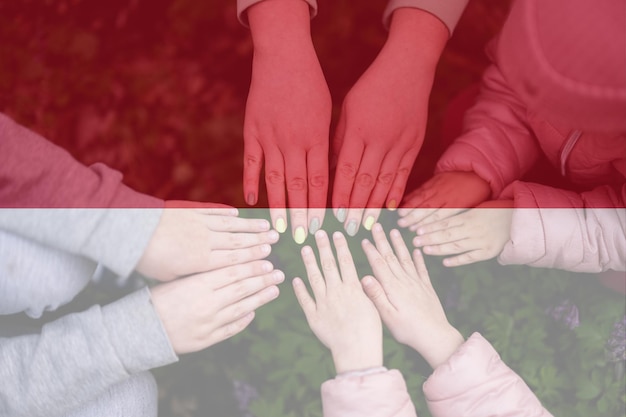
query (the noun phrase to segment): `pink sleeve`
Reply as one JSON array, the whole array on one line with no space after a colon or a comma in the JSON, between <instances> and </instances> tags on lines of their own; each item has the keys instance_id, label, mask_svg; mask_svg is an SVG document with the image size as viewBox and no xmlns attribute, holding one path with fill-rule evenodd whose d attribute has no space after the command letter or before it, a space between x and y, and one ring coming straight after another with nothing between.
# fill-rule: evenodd
<instances>
[{"instance_id":1,"label":"pink sleeve","mask_svg":"<svg viewBox=\"0 0 626 417\"><path fill-rule=\"evenodd\" d=\"M417 417L415 409L407 390L406 384L400 372L396 370L391 370L364 376L354 376L329 380L322 384L321 391L324 417Z\"/></svg>"},{"instance_id":2,"label":"pink sleeve","mask_svg":"<svg viewBox=\"0 0 626 417\"><path fill-rule=\"evenodd\" d=\"M248 8L264 0L237 0L237 15L239 22L248 28L248 21L247 16L245 13ZM296 1L306 1L310 7L311 18L314 18L317 14L318 9L317 0L293 0Z\"/></svg>"},{"instance_id":3,"label":"pink sleeve","mask_svg":"<svg viewBox=\"0 0 626 417\"><path fill-rule=\"evenodd\" d=\"M504 191L501 198L513 198L516 208L513 213L510 240L505 246L498 259L501 264L527 264L531 266L562 269L579 272L601 272L611 269L618 271L626 271L626 184L616 188L604 186L580 194L533 183L515 182Z\"/></svg>"},{"instance_id":4,"label":"pink sleeve","mask_svg":"<svg viewBox=\"0 0 626 417\"><path fill-rule=\"evenodd\" d=\"M492 191L492 197L498 196L507 185L520 178L531 168L540 155L540 149L525 120L526 109L507 85L497 66L493 65L486 70L482 81L480 94L475 105L465 115L463 133L446 151L437 163L436 172L453 171L472 171L490 184Z\"/></svg>"},{"instance_id":5,"label":"pink sleeve","mask_svg":"<svg viewBox=\"0 0 626 417\"><path fill-rule=\"evenodd\" d=\"M159 208L164 206L161 200L134 191L121 183L122 175L100 163L87 167L77 161L66 151L16 123L4 115L0 113L0 155L2 159L0 166L0 207L9 208Z\"/></svg>"},{"instance_id":6,"label":"pink sleeve","mask_svg":"<svg viewBox=\"0 0 626 417\"><path fill-rule=\"evenodd\" d=\"M440 19L447 27L451 36L457 23L464 11L469 0L390 0L383 14L383 23L386 28L389 29L393 12L399 8L417 8L428 12Z\"/></svg>"},{"instance_id":7,"label":"pink sleeve","mask_svg":"<svg viewBox=\"0 0 626 417\"><path fill-rule=\"evenodd\" d=\"M438 367L424 385L424 392L433 417L463 416L468 417L548 417L552 416L541 404L534 394L519 376L501 361L500 357L487 340L475 332L445 364Z\"/></svg>"}]
</instances>

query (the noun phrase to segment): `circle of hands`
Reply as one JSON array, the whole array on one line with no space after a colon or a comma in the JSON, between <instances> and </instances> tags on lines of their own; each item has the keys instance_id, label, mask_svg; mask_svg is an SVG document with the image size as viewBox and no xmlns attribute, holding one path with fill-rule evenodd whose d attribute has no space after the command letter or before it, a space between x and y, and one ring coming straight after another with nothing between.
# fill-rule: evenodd
<instances>
[{"instance_id":1,"label":"circle of hands","mask_svg":"<svg viewBox=\"0 0 626 417\"><path fill-rule=\"evenodd\" d=\"M176 353L181 354L202 350L241 332L253 321L256 309L279 297L279 286L285 279L285 274L265 259L280 236L267 220L238 217L238 209L218 204L169 201L158 226L137 267L138 272L162 282L151 289L152 302ZM318 257L311 246L303 246L301 253L312 294L307 291L304 278L293 278L293 289L313 332L331 352L338 372L345 372L382 366L382 322L386 325L396 339L418 351L434 368L445 361L464 342L461 334L450 325L425 267L422 251L416 248L411 253L398 230L389 232L390 243L381 225L376 222L372 227L372 240L363 240L362 247L374 274L360 278L348 246L346 237L338 231L331 235L337 255L333 255L330 238L325 231L319 230L314 233ZM438 247L442 255L446 244L433 244L446 221L458 230L475 218L480 218L478 209L461 212L446 218L444 210L420 209L417 213L410 209L398 222L418 232L413 242L427 253ZM481 216L493 227L494 213ZM467 227L471 234L480 226Z\"/></svg>"}]
</instances>

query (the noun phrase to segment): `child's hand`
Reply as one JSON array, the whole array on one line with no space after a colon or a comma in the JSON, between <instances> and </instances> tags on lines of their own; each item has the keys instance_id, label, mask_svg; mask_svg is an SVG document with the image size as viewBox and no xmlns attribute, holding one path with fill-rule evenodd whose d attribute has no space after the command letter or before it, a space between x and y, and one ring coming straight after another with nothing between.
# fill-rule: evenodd
<instances>
[{"instance_id":1,"label":"child's hand","mask_svg":"<svg viewBox=\"0 0 626 417\"><path fill-rule=\"evenodd\" d=\"M254 319L254 310L278 297L279 291L276 285L284 280L284 274L279 270L272 271L273 267L269 261L254 261L184 278L157 286L151 289L152 302L164 326L174 350L179 354L199 351L235 335L243 330Z\"/></svg>"},{"instance_id":2,"label":"child's hand","mask_svg":"<svg viewBox=\"0 0 626 417\"><path fill-rule=\"evenodd\" d=\"M417 228L418 236L414 238L413 243L416 247L423 247L424 253L431 255L459 255L444 259L443 263L447 266L456 266L469 264L493 258L499 255L510 238L513 201L509 200L485 202L476 208L446 219Z\"/></svg>"},{"instance_id":3,"label":"child's hand","mask_svg":"<svg viewBox=\"0 0 626 417\"><path fill-rule=\"evenodd\" d=\"M339 263L338 271L328 237L324 231L318 231L315 235L320 257L323 273L319 269L312 249L308 246L302 248L302 256L315 299L311 298L302 280L298 277L293 280L294 291L313 332L324 345L331 350L337 373L359 370L382 366L383 359L382 348L382 325L375 307L364 293L360 283L354 263L344 236L337 231L333 236Z\"/></svg>"},{"instance_id":4,"label":"child's hand","mask_svg":"<svg viewBox=\"0 0 626 417\"><path fill-rule=\"evenodd\" d=\"M212 207L208 203L206 208L184 208L180 203L168 202L155 232L136 268L142 274L161 281L167 281L183 276L212 270L265 258L271 251L270 245L278 241L278 233L270 230L269 222L261 219L245 219L237 217L237 210L226 206ZM175 205L180 208L169 208Z\"/></svg>"},{"instance_id":5,"label":"child's hand","mask_svg":"<svg viewBox=\"0 0 626 417\"><path fill-rule=\"evenodd\" d=\"M388 243L380 223L373 226L373 235L376 247L366 240L363 241L363 247L376 278L369 276L363 278L362 283L366 293L376 306L383 320L396 340L411 347L420 353L434 369L446 361L464 341L460 333L449 324L440 301L432 285L421 254L418 249L414 251L413 260L399 232L393 229L390 235L396 254Z\"/></svg>"},{"instance_id":6,"label":"child's hand","mask_svg":"<svg viewBox=\"0 0 626 417\"><path fill-rule=\"evenodd\" d=\"M401 218L398 222L399 227L409 227L413 232L420 226L432 223L454 215L467 209L471 208L488 199L491 193L491 189L488 183L473 172L443 172L436 175L426 182L419 188L407 196L398 212Z\"/></svg>"}]
</instances>

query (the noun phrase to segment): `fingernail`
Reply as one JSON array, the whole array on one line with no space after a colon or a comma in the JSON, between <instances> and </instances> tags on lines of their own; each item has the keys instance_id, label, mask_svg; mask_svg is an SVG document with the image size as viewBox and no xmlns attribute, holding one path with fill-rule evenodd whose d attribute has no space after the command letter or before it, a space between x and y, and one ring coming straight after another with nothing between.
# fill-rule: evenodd
<instances>
[{"instance_id":1,"label":"fingernail","mask_svg":"<svg viewBox=\"0 0 626 417\"><path fill-rule=\"evenodd\" d=\"M364 228L369 231L371 230L375 222L375 218L372 216L368 216L365 221L364 224Z\"/></svg>"},{"instance_id":2,"label":"fingernail","mask_svg":"<svg viewBox=\"0 0 626 417\"><path fill-rule=\"evenodd\" d=\"M248 194L246 198L246 203L249 205L255 205L256 201L256 198L254 193L248 193Z\"/></svg>"},{"instance_id":3,"label":"fingernail","mask_svg":"<svg viewBox=\"0 0 626 417\"><path fill-rule=\"evenodd\" d=\"M421 239L417 238L414 238L413 241L413 245L416 246L420 246L422 243Z\"/></svg>"},{"instance_id":4,"label":"fingernail","mask_svg":"<svg viewBox=\"0 0 626 417\"><path fill-rule=\"evenodd\" d=\"M319 218L316 217L311 220L309 228L309 233L314 234L320 227L320 223Z\"/></svg>"},{"instance_id":5,"label":"fingernail","mask_svg":"<svg viewBox=\"0 0 626 417\"><path fill-rule=\"evenodd\" d=\"M395 199L388 202L387 207L389 210L394 211L397 209L397 203Z\"/></svg>"},{"instance_id":6,"label":"fingernail","mask_svg":"<svg viewBox=\"0 0 626 417\"><path fill-rule=\"evenodd\" d=\"M283 272L279 270L278 270L273 273L273 279L275 283L281 283L284 281L284 277L285 277Z\"/></svg>"},{"instance_id":7,"label":"fingernail","mask_svg":"<svg viewBox=\"0 0 626 417\"><path fill-rule=\"evenodd\" d=\"M356 221L355 220L351 220L348 224L346 228L346 231L349 236L354 236L356 235L358 226Z\"/></svg>"},{"instance_id":8,"label":"fingernail","mask_svg":"<svg viewBox=\"0 0 626 417\"><path fill-rule=\"evenodd\" d=\"M338 221L342 223L346 220L346 217L347 213L345 208L339 208L336 216Z\"/></svg>"},{"instance_id":9,"label":"fingernail","mask_svg":"<svg viewBox=\"0 0 626 417\"><path fill-rule=\"evenodd\" d=\"M300 226L296 228L294 235L294 239L297 244L303 244L306 238L306 233L304 227Z\"/></svg>"},{"instance_id":10,"label":"fingernail","mask_svg":"<svg viewBox=\"0 0 626 417\"><path fill-rule=\"evenodd\" d=\"M272 299L273 299L279 296L279 291L277 287L270 287L269 291L268 289L269 295Z\"/></svg>"},{"instance_id":11,"label":"fingernail","mask_svg":"<svg viewBox=\"0 0 626 417\"><path fill-rule=\"evenodd\" d=\"M268 230L270 229L270 225L268 221L266 220L260 220L259 223L259 228L264 231Z\"/></svg>"},{"instance_id":12,"label":"fingernail","mask_svg":"<svg viewBox=\"0 0 626 417\"><path fill-rule=\"evenodd\" d=\"M264 262L262 267L264 272L269 272L273 270L273 264L270 262Z\"/></svg>"},{"instance_id":13,"label":"fingernail","mask_svg":"<svg viewBox=\"0 0 626 417\"><path fill-rule=\"evenodd\" d=\"M273 230L269 232L268 236L271 241L278 241L279 237L279 235L277 231L275 230Z\"/></svg>"},{"instance_id":14,"label":"fingernail","mask_svg":"<svg viewBox=\"0 0 626 417\"><path fill-rule=\"evenodd\" d=\"M275 228L279 233L283 233L285 232L287 227L286 224L285 220L281 217L276 220L276 224Z\"/></svg>"},{"instance_id":15,"label":"fingernail","mask_svg":"<svg viewBox=\"0 0 626 417\"><path fill-rule=\"evenodd\" d=\"M266 244L261 247L262 254L269 254L271 251L271 246Z\"/></svg>"}]
</instances>

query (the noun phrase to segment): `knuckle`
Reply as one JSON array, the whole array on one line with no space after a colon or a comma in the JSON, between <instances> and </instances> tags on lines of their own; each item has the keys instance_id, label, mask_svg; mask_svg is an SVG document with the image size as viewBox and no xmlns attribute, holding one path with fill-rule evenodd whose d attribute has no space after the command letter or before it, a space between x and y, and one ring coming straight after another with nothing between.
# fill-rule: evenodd
<instances>
[{"instance_id":1,"label":"knuckle","mask_svg":"<svg viewBox=\"0 0 626 417\"><path fill-rule=\"evenodd\" d=\"M289 191L300 191L305 190L307 185L305 179L300 177L294 177L289 180L288 183L287 187Z\"/></svg>"},{"instance_id":2,"label":"knuckle","mask_svg":"<svg viewBox=\"0 0 626 417\"><path fill-rule=\"evenodd\" d=\"M314 188L322 188L326 186L327 184L327 180L326 176L319 174L321 175L313 175L309 177L310 186Z\"/></svg>"},{"instance_id":3,"label":"knuckle","mask_svg":"<svg viewBox=\"0 0 626 417\"><path fill-rule=\"evenodd\" d=\"M368 173L364 173L357 176L356 182L359 186L367 188L371 187L373 185L374 181L373 176Z\"/></svg>"},{"instance_id":4,"label":"knuckle","mask_svg":"<svg viewBox=\"0 0 626 417\"><path fill-rule=\"evenodd\" d=\"M348 256L344 255L338 257L338 262L343 265L347 265L351 264L351 260Z\"/></svg>"},{"instance_id":5,"label":"knuckle","mask_svg":"<svg viewBox=\"0 0 626 417\"><path fill-rule=\"evenodd\" d=\"M271 170L266 173L266 180L271 184L275 184L273 185L285 183L284 182L284 177L282 173L278 171L274 170Z\"/></svg>"},{"instance_id":6,"label":"knuckle","mask_svg":"<svg viewBox=\"0 0 626 417\"><path fill-rule=\"evenodd\" d=\"M335 265L333 260L329 259L325 259L321 261L322 269L326 272L332 271L335 269Z\"/></svg>"},{"instance_id":7,"label":"knuckle","mask_svg":"<svg viewBox=\"0 0 626 417\"><path fill-rule=\"evenodd\" d=\"M395 174L393 173L381 173L378 177L378 182L385 185L390 185L393 181L395 177Z\"/></svg>"},{"instance_id":8,"label":"knuckle","mask_svg":"<svg viewBox=\"0 0 626 417\"><path fill-rule=\"evenodd\" d=\"M384 259L386 263L392 263L397 262L397 258L393 253L389 253L384 255Z\"/></svg>"},{"instance_id":9,"label":"knuckle","mask_svg":"<svg viewBox=\"0 0 626 417\"><path fill-rule=\"evenodd\" d=\"M458 242L454 242L452 245L452 249L455 251L459 251L463 250L462 245Z\"/></svg>"},{"instance_id":10,"label":"knuckle","mask_svg":"<svg viewBox=\"0 0 626 417\"><path fill-rule=\"evenodd\" d=\"M230 240L230 244L235 248L238 248L242 247L243 244L242 239L243 238L237 235L231 235L229 239Z\"/></svg>"},{"instance_id":11,"label":"knuckle","mask_svg":"<svg viewBox=\"0 0 626 417\"><path fill-rule=\"evenodd\" d=\"M408 177L409 173L410 173L410 169L406 168L401 168L397 170L396 175L402 177Z\"/></svg>"},{"instance_id":12,"label":"knuckle","mask_svg":"<svg viewBox=\"0 0 626 417\"><path fill-rule=\"evenodd\" d=\"M244 160L245 166L250 167L255 167L259 165L261 161L260 162L260 158L254 155L249 154L245 156Z\"/></svg>"},{"instance_id":13,"label":"knuckle","mask_svg":"<svg viewBox=\"0 0 626 417\"><path fill-rule=\"evenodd\" d=\"M227 256L227 260L228 264L233 265L235 265L239 263L240 262L240 258L237 253L232 253Z\"/></svg>"},{"instance_id":14,"label":"knuckle","mask_svg":"<svg viewBox=\"0 0 626 417\"><path fill-rule=\"evenodd\" d=\"M383 267L387 266L387 262L386 261L383 257L377 256L374 260L374 265L379 267Z\"/></svg>"},{"instance_id":15,"label":"knuckle","mask_svg":"<svg viewBox=\"0 0 626 417\"><path fill-rule=\"evenodd\" d=\"M353 180L356 175L357 169L355 165L351 163L344 163L339 166L338 170L341 175L348 179Z\"/></svg>"}]
</instances>

